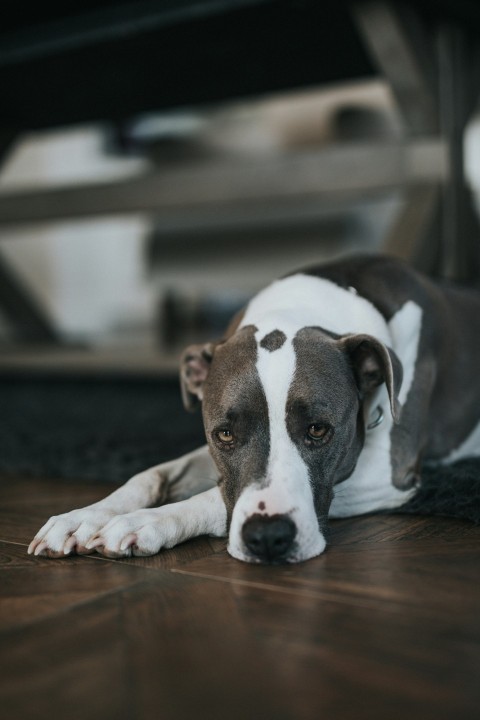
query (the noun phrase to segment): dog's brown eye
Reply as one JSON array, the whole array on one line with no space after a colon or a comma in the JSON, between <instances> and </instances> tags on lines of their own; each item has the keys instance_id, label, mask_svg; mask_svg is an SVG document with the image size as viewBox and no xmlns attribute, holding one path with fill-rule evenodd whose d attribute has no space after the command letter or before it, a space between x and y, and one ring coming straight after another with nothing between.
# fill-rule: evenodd
<instances>
[{"instance_id":1,"label":"dog's brown eye","mask_svg":"<svg viewBox=\"0 0 480 720\"><path fill-rule=\"evenodd\" d=\"M232 432L228 429L223 429L217 432L217 437L221 443L228 445L232 444L234 440L234 437Z\"/></svg>"},{"instance_id":2,"label":"dog's brown eye","mask_svg":"<svg viewBox=\"0 0 480 720\"><path fill-rule=\"evenodd\" d=\"M308 427L307 434L310 439L315 440L320 440L325 439L327 435L329 430L328 426L317 424L313 424Z\"/></svg>"}]
</instances>

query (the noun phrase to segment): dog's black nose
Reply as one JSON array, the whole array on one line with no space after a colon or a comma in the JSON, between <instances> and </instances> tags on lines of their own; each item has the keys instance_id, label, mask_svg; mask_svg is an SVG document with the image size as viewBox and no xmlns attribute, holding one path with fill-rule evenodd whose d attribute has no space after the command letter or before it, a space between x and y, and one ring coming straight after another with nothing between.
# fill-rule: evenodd
<instances>
[{"instance_id":1,"label":"dog's black nose","mask_svg":"<svg viewBox=\"0 0 480 720\"><path fill-rule=\"evenodd\" d=\"M271 516L256 514L247 520L242 527L242 537L245 544L252 555L264 562L276 562L284 560L293 543L296 533L296 527L292 520L286 515L277 515Z\"/></svg>"}]
</instances>

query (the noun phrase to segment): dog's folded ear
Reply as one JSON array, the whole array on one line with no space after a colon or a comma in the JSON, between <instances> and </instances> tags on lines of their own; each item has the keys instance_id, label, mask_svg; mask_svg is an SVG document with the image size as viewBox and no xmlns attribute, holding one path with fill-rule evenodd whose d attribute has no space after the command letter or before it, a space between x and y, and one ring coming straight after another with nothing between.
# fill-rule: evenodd
<instances>
[{"instance_id":1,"label":"dog's folded ear","mask_svg":"<svg viewBox=\"0 0 480 720\"><path fill-rule=\"evenodd\" d=\"M195 410L200 404L203 398L203 386L208 375L214 352L215 343L208 343L201 345L190 345L184 352L181 359L180 368L180 377L182 398L185 408L190 411Z\"/></svg>"},{"instance_id":2,"label":"dog's folded ear","mask_svg":"<svg viewBox=\"0 0 480 720\"><path fill-rule=\"evenodd\" d=\"M348 355L354 372L358 388L362 397L368 396L375 388L385 382L388 390L393 421L398 422L401 411L401 405L398 398L403 376L403 370L402 365L396 354L389 348L372 336L364 334L357 334L342 337L340 341L341 346Z\"/></svg>"}]
</instances>

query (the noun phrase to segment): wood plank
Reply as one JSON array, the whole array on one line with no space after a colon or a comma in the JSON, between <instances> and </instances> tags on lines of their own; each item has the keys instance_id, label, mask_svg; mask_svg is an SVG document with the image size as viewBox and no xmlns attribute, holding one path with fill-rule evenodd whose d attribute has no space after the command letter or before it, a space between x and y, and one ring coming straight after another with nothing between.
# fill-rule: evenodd
<instances>
[{"instance_id":1,"label":"wood plank","mask_svg":"<svg viewBox=\"0 0 480 720\"><path fill-rule=\"evenodd\" d=\"M379 513L348 519L330 520L328 530L328 542L331 547L348 544L352 544L356 546L361 543L376 545L380 543L415 542L419 540L446 541L450 544L457 540L461 542L464 538L478 541L480 528L469 522L450 518L423 516L409 516L398 514Z\"/></svg>"},{"instance_id":2,"label":"wood plank","mask_svg":"<svg viewBox=\"0 0 480 720\"><path fill-rule=\"evenodd\" d=\"M266 672L260 645L248 636L238 618L235 601L227 584L220 591L216 584L166 573L149 573L149 583L67 610L58 616L0 636L0 702L7 717L42 720L58 713L73 718L146 718L160 717L164 720L217 719L243 720L253 712L256 718L294 718L277 689L271 683L272 677Z\"/></svg>"},{"instance_id":3,"label":"wood plank","mask_svg":"<svg viewBox=\"0 0 480 720\"><path fill-rule=\"evenodd\" d=\"M450 173L444 183L440 209L440 226L436 273L443 278L476 285L480 270L479 236L480 230L474 196L466 178L464 152L464 140L467 123L478 104L479 90L477 64L478 48L464 28L444 24L439 30L437 39L440 119L441 131L447 142Z\"/></svg>"},{"instance_id":4,"label":"wood plank","mask_svg":"<svg viewBox=\"0 0 480 720\"><path fill-rule=\"evenodd\" d=\"M374 0L352 4L353 17L370 53L373 63L389 82L406 125L413 134L432 133L438 132L438 116L437 83L434 59L434 40L421 24L416 14L407 7L390 2Z\"/></svg>"},{"instance_id":5,"label":"wood plank","mask_svg":"<svg viewBox=\"0 0 480 720\"><path fill-rule=\"evenodd\" d=\"M253 633L262 637L275 662L278 683L302 699L296 717L389 718L469 718L475 715L480 697L477 679L480 662L480 529L455 521L426 518L387 517L380 516L338 522L344 535L341 545L332 545L323 556L296 566L270 567L247 565L220 554L177 569L175 573L189 573L229 584L233 587L238 606ZM360 529L358 545L353 531ZM472 530L462 537L462 527ZM442 529L435 534L436 523Z\"/></svg>"},{"instance_id":6,"label":"wood plank","mask_svg":"<svg viewBox=\"0 0 480 720\"><path fill-rule=\"evenodd\" d=\"M472 637L469 625L456 616L449 622L411 612L396 611L389 605L375 611L360 605L345 606L313 596L288 595L245 586L234 585L237 605L251 632L262 639L263 652L268 654L270 672L275 676L277 684L294 702L294 716L301 719L338 718L345 720L405 720L450 720L454 717L469 720L477 714L479 698L478 671L480 657L478 633Z\"/></svg>"},{"instance_id":7,"label":"wood plank","mask_svg":"<svg viewBox=\"0 0 480 720\"><path fill-rule=\"evenodd\" d=\"M407 190L404 196L404 201L399 211L394 218L383 242L383 251L394 256L410 262L418 269L427 273L431 271L432 265L424 261L425 245L429 242L435 245L435 241L431 236L431 231L435 215L440 201L441 191L441 185L433 184L413 186Z\"/></svg>"},{"instance_id":8,"label":"wood plank","mask_svg":"<svg viewBox=\"0 0 480 720\"><path fill-rule=\"evenodd\" d=\"M331 544L322 556L294 566L274 566L250 565L236 561L223 553L176 568L175 572L194 575L273 591L311 596L350 605L378 609L387 604L403 610L414 607L417 612L429 614L434 611L448 619L454 606L466 624L468 618L480 628L478 609L480 603L480 528L474 528L468 537L446 536L444 540L413 531L409 540L406 534L397 532L400 525L407 529L412 525L409 518L371 518L368 539L358 543ZM391 540L385 534L385 526L390 520L396 529ZM458 528L459 522L446 520L440 526ZM381 538L371 530L376 520L379 524ZM351 525L355 526L356 520L350 520ZM464 589L459 596L459 587Z\"/></svg>"},{"instance_id":9,"label":"wood plank","mask_svg":"<svg viewBox=\"0 0 480 720\"><path fill-rule=\"evenodd\" d=\"M117 486L113 484L86 482L67 482L51 479L11 478L0 481L0 540L29 544L35 534L50 516L64 512L96 502L114 490Z\"/></svg>"},{"instance_id":10,"label":"wood plank","mask_svg":"<svg viewBox=\"0 0 480 720\"><path fill-rule=\"evenodd\" d=\"M119 564L131 565L145 569L154 570L162 570L171 569L187 565L197 559L204 559L218 553L225 553L227 540L222 538L211 538L206 536L202 536L182 543L171 549L166 549L155 555L147 557L137 557L118 559L115 562Z\"/></svg>"},{"instance_id":11,"label":"wood plank","mask_svg":"<svg viewBox=\"0 0 480 720\"><path fill-rule=\"evenodd\" d=\"M158 348L118 347L110 348L94 347L74 348L66 346L52 347L30 345L25 348L12 346L0 355L0 372L16 376L44 373L48 377L54 376L59 378L78 375L109 378L116 376L123 378L131 376L135 378L139 376L150 378L178 377L179 366L178 352L167 352Z\"/></svg>"},{"instance_id":12,"label":"wood plank","mask_svg":"<svg viewBox=\"0 0 480 720\"><path fill-rule=\"evenodd\" d=\"M121 593L63 613L61 621L52 618L7 636L0 636L1 700L6 716L40 720L69 710L68 717L123 717L175 719L192 718L284 718L312 720L322 716L361 720L410 717L414 720L465 720L475 716L478 699L478 639L465 632L457 634L459 618L450 627L387 608L375 613L360 606L350 608L315 597L268 592L252 587L217 583L167 574Z\"/></svg>"},{"instance_id":13,"label":"wood plank","mask_svg":"<svg viewBox=\"0 0 480 720\"><path fill-rule=\"evenodd\" d=\"M108 560L94 557L53 560L27 557L21 544L0 542L0 708L11 720L49 720L56 715L93 720L113 719L214 720L254 718L300 720L340 717L344 720L450 720L475 718L480 698L478 671L480 664L480 528L454 520L380 515L332 522L329 549L323 556L295 566L263 567L241 563L226 555L225 542L201 538L150 559ZM25 481L0 490L9 513L28 516L30 504L36 513L46 505L71 501L77 490L83 499L104 489L97 486Z\"/></svg>"},{"instance_id":14,"label":"wood plank","mask_svg":"<svg viewBox=\"0 0 480 720\"><path fill-rule=\"evenodd\" d=\"M125 593L125 631L128 637L131 664L132 682L138 694L136 707L139 718L153 718L161 710L162 720L198 719L213 720L243 720L250 718L295 718L291 701L278 685L275 669L271 667L271 656L263 654L262 645L249 631L230 586L217 584L198 578L181 578L192 582L181 586L177 581L181 576L171 574L169 584L157 578L151 582L148 593L135 591Z\"/></svg>"},{"instance_id":15,"label":"wood plank","mask_svg":"<svg viewBox=\"0 0 480 720\"><path fill-rule=\"evenodd\" d=\"M53 561L46 558L36 558L27 555L24 547L14 544L0 542L0 631L31 623L48 616L54 616L72 606L77 606L111 592L142 581L145 573L139 568L128 568L112 563L93 562L94 559L75 557Z\"/></svg>"},{"instance_id":16,"label":"wood plank","mask_svg":"<svg viewBox=\"0 0 480 720\"><path fill-rule=\"evenodd\" d=\"M101 215L154 212L159 221L183 225L186 218L200 225L210 222L222 212L227 216L240 207L246 216L262 202L285 209L285 203L312 197L330 204L336 197L348 202L375 193L386 193L412 183L437 181L446 176L447 168L444 142L437 138L424 138L409 142L379 143L347 143L318 151L300 152L271 157L252 158L232 164L230 160L217 160L176 167L124 180L19 192L2 192L0 196L0 227Z\"/></svg>"},{"instance_id":17,"label":"wood plank","mask_svg":"<svg viewBox=\"0 0 480 720\"><path fill-rule=\"evenodd\" d=\"M48 720L56 716L79 720L125 720L132 718L124 636L121 631L119 600L117 596L108 596L95 603L76 606L37 623L0 634L0 701L3 717L15 720Z\"/></svg>"}]
</instances>

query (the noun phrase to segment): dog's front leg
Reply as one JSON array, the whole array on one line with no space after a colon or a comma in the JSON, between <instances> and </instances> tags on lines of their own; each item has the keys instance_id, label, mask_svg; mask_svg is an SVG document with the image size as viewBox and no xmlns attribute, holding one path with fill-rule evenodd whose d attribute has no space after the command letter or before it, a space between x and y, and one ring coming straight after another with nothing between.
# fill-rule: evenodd
<instances>
[{"instance_id":1,"label":"dog's front leg","mask_svg":"<svg viewBox=\"0 0 480 720\"><path fill-rule=\"evenodd\" d=\"M182 498L214 486L218 478L218 474L208 452L207 445L180 458L149 469L134 476L123 486L104 499L89 506L53 517L38 531L27 552L52 557L62 557L75 551L80 554L92 552L91 548L87 547L88 541L98 536L99 531L115 518L165 501L168 495L173 499Z\"/></svg>"},{"instance_id":2,"label":"dog's front leg","mask_svg":"<svg viewBox=\"0 0 480 720\"><path fill-rule=\"evenodd\" d=\"M144 509L115 517L102 528L86 545L87 549L94 550L107 557L146 556L155 554L163 548L170 548L188 539L202 535L208 535L220 537L225 536L227 531L227 514L224 502L218 486L182 501L156 508Z\"/></svg>"}]
</instances>

